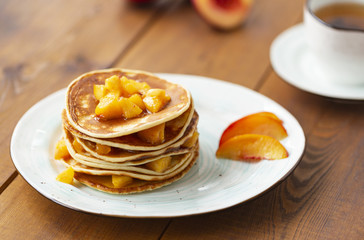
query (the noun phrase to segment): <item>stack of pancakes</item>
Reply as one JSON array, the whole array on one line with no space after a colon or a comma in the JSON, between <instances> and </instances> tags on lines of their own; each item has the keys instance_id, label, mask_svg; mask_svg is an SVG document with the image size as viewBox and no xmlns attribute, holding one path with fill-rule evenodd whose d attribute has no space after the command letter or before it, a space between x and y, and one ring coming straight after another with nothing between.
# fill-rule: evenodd
<instances>
[{"instance_id":1,"label":"stack of pancakes","mask_svg":"<svg viewBox=\"0 0 364 240\"><path fill-rule=\"evenodd\" d=\"M181 178L188 172L195 162L198 156L198 135L197 130L198 116L195 110L190 93L180 85L168 82L150 73L140 71L120 69L109 69L90 72L82 75L76 79L69 85L66 95L66 107L62 114L62 118L64 134L63 136L69 153L72 157L63 159L64 163L74 169L75 173L74 178L80 182L98 190L111 193L124 194L153 190L171 183ZM94 85L104 84L106 79L115 75L119 77L123 76L139 82L145 82L152 88L164 89L171 99L164 108L155 113L148 112L138 117L128 119L122 118L107 120L102 120L95 115L95 109L98 103L94 94ZM163 127L163 141L157 142L151 142L142 137L139 133L149 134L156 134L152 129ZM117 186L113 181L114 176L123 176L127 178L121 178L122 184Z\"/></svg>"}]
</instances>

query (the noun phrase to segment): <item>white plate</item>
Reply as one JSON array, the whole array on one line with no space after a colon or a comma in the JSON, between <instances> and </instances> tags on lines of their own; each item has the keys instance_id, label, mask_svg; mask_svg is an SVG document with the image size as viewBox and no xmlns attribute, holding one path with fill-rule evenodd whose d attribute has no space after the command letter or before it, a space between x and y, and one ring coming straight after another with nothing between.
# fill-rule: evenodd
<instances>
[{"instance_id":1,"label":"white plate","mask_svg":"<svg viewBox=\"0 0 364 240\"><path fill-rule=\"evenodd\" d=\"M305 38L303 24L299 24L288 29L279 35L273 42L270 49L270 57L273 68L285 81L302 90L323 96L334 98L350 100L364 100L364 85L356 86L348 86L336 85L328 82L325 72L321 69L312 54L308 49Z\"/></svg>"},{"instance_id":2,"label":"white plate","mask_svg":"<svg viewBox=\"0 0 364 240\"><path fill-rule=\"evenodd\" d=\"M15 128L11 141L11 156L18 171L30 185L47 198L69 208L86 212L105 215L125 217L172 217L198 214L210 212L230 207L256 197L284 179L295 167L303 155L305 144L305 138L302 128L295 118L286 110L275 102L260 94L249 89L233 84L204 77L187 75L167 74L159 74L162 78L179 83L191 91L200 119L198 127L200 134L200 156L196 165L180 180L168 186L149 192L130 195L114 195L101 192L79 184L73 185L64 184L55 180L56 176L64 169L63 165L53 159L54 147L61 134L61 112L64 107L65 90L60 90L40 101L24 114ZM233 121L245 115L260 111L271 111L281 118L288 133L288 137L282 141L290 156L284 160L262 161L255 164L235 161L216 159L215 154L222 131Z\"/></svg>"}]
</instances>

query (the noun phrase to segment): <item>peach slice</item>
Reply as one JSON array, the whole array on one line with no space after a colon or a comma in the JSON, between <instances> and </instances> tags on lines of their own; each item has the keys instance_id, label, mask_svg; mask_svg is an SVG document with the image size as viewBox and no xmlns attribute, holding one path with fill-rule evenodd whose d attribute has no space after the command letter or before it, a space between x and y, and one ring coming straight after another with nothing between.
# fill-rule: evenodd
<instances>
[{"instance_id":1,"label":"peach slice","mask_svg":"<svg viewBox=\"0 0 364 240\"><path fill-rule=\"evenodd\" d=\"M272 113L266 112L260 112L262 113L257 113L246 116L234 122L227 127L223 133L220 139L219 146L221 146L224 142L233 137L238 135L247 134L256 134L267 135L271 137L278 139L276 140L281 140L287 137L287 133L286 129L282 126L282 121Z\"/></svg>"},{"instance_id":2,"label":"peach slice","mask_svg":"<svg viewBox=\"0 0 364 240\"><path fill-rule=\"evenodd\" d=\"M251 8L252 4L252 0L192 0L194 6L203 19L211 25L219 29L224 30L229 30L237 27L243 23L247 17L248 13Z\"/></svg>"},{"instance_id":3,"label":"peach slice","mask_svg":"<svg viewBox=\"0 0 364 240\"><path fill-rule=\"evenodd\" d=\"M288 157L288 153L284 146L277 140L269 136L262 135L256 134L245 134L243 135L239 135L229 139L221 145L218 149L216 153L216 158L223 158L235 160L244 160L257 161L263 159L275 160L276 159L282 159Z\"/></svg>"},{"instance_id":4,"label":"peach slice","mask_svg":"<svg viewBox=\"0 0 364 240\"><path fill-rule=\"evenodd\" d=\"M246 116L246 117L250 116L248 117L257 116L263 116L271 118L278 121L278 122L282 123L284 122L273 113L271 112L256 112L258 113L254 113Z\"/></svg>"}]
</instances>

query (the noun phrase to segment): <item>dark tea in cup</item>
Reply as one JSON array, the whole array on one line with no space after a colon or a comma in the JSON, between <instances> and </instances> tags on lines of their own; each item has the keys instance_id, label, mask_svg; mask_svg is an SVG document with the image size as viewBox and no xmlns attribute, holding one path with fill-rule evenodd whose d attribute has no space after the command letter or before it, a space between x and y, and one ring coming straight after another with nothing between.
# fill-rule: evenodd
<instances>
[{"instance_id":1,"label":"dark tea in cup","mask_svg":"<svg viewBox=\"0 0 364 240\"><path fill-rule=\"evenodd\" d=\"M334 3L320 8L313 13L322 20L333 27L337 28L357 30L364 30L364 4L349 2L351 3Z\"/></svg>"}]
</instances>

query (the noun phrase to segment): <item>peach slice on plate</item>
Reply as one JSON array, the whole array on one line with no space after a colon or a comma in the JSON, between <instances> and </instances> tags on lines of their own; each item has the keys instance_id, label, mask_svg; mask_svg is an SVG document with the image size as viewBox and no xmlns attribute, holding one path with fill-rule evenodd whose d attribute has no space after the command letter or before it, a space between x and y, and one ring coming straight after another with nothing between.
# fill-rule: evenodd
<instances>
[{"instance_id":1,"label":"peach slice on plate","mask_svg":"<svg viewBox=\"0 0 364 240\"><path fill-rule=\"evenodd\" d=\"M276 159L282 159L288 157L288 153L284 146L277 140L269 136L262 135L256 134L246 134L242 135L239 135L231 138L222 144L218 149L216 153L216 158L223 158L235 160L240 160L257 161L263 159L275 160Z\"/></svg>"},{"instance_id":2,"label":"peach slice on plate","mask_svg":"<svg viewBox=\"0 0 364 240\"><path fill-rule=\"evenodd\" d=\"M273 119L281 123L282 123L284 122L273 113L271 112L256 112L258 113L254 113L246 116L246 117L261 116L268 117Z\"/></svg>"},{"instance_id":3,"label":"peach slice on plate","mask_svg":"<svg viewBox=\"0 0 364 240\"><path fill-rule=\"evenodd\" d=\"M215 27L222 30L230 30L237 27L242 24L245 20L247 16L252 4L252 0L192 0L193 4L197 11L206 22Z\"/></svg>"},{"instance_id":4,"label":"peach slice on plate","mask_svg":"<svg viewBox=\"0 0 364 240\"><path fill-rule=\"evenodd\" d=\"M269 112L261 112L246 116L230 124L225 130L222 135L220 139L219 146L220 146L229 139L233 137L238 135L249 134L257 134L266 135L274 138L278 140L281 140L287 137L287 132L283 125L281 120L274 114Z\"/></svg>"}]
</instances>

